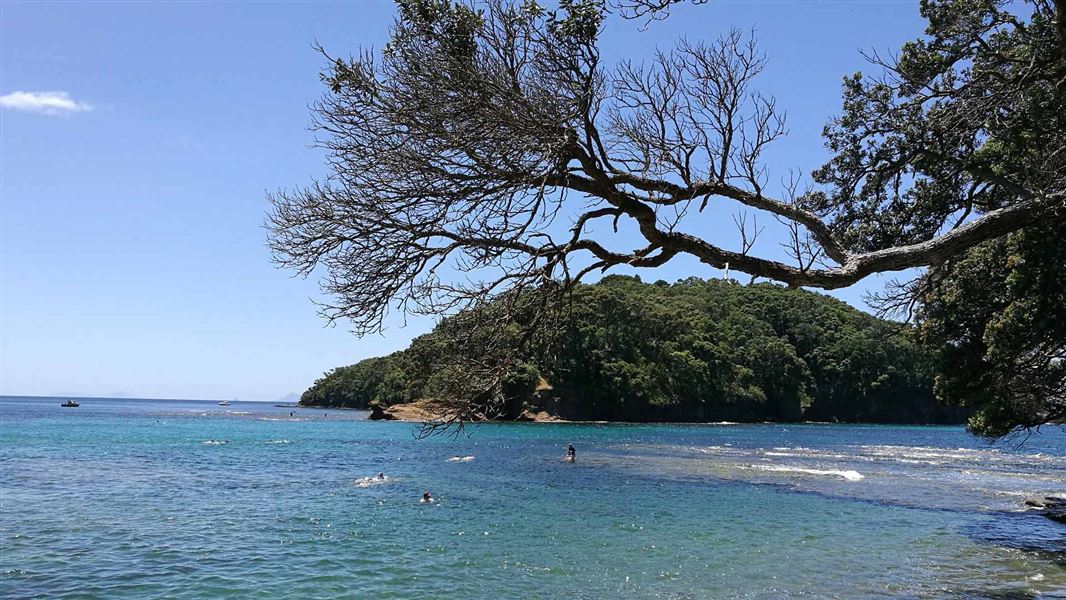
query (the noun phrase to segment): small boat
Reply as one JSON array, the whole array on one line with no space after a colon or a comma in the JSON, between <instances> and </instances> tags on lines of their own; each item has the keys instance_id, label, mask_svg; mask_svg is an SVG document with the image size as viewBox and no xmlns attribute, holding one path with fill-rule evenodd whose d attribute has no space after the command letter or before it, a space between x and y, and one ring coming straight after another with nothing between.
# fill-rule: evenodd
<instances>
[{"instance_id":1,"label":"small boat","mask_svg":"<svg viewBox=\"0 0 1066 600\"><path fill-rule=\"evenodd\" d=\"M61 404L61 407L79 407L80 405L79 403L73 400L69 400Z\"/></svg>"},{"instance_id":2,"label":"small boat","mask_svg":"<svg viewBox=\"0 0 1066 600\"><path fill-rule=\"evenodd\" d=\"M218 405L223 406L228 406L232 403L228 400L223 400L218 402Z\"/></svg>"}]
</instances>

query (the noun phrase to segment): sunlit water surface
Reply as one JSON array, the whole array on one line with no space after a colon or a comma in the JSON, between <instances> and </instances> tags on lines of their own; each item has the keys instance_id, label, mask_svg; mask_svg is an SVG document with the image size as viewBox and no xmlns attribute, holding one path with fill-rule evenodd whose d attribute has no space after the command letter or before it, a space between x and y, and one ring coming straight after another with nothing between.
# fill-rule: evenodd
<instances>
[{"instance_id":1,"label":"sunlit water surface","mask_svg":"<svg viewBox=\"0 0 1066 600\"><path fill-rule=\"evenodd\" d=\"M330 597L388 598L1003 598L1066 597L1066 527L1019 509L1026 496L1066 493L1066 435L1059 429L991 446L957 428L820 425L482 425L457 436L416 440L410 424L369 422L358 412L284 408L267 404L86 399L80 408L59 408L60 399L0 398L0 598L285 598ZM562 461L567 442L577 446L577 463ZM426 489L438 500L430 506L417 501ZM380 472L386 481L363 480Z\"/></svg>"}]
</instances>

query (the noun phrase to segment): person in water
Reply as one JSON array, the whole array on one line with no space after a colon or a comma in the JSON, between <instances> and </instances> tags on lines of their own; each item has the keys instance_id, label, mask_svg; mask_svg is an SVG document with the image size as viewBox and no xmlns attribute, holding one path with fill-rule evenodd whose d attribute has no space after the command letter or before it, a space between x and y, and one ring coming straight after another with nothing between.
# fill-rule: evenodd
<instances>
[{"instance_id":1,"label":"person in water","mask_svg":"<svg viewBox=\"0 0 1066 600\"><path fill-rule=\"evenodd\" d=\"M576 452L575 447L570 443L567 450L566 459L570 462L574 462L576 457Z\"/></svg>"},{"instance_id":2,"label":"person in water","mask_svg":"<svg viewBox=\"0 0 1066 600\"><path fill-rule=\"evenodd\" d=\"M434 500L431 495L429 491L427 490L426 492L425 490L420 501L422 503L430 503L434 502Z\"/></svg>"},{"instance_id":3,"label":"person in water","mask_svg":"<svg viewBox=\"0 0 1066 600\"><path fill-rule=\"evenodd\" d=\"M379 472L377 475L377 479L379 480L383 480L386 479L386 478L383 472Z\"/></svg>"}]
</instances>

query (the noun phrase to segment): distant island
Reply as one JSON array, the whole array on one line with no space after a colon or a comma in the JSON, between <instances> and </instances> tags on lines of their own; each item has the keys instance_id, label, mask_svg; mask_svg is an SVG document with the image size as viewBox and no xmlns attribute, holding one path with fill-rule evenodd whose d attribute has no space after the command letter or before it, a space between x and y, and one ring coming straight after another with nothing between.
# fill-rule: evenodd
<instances>
[{"instance_id":1,"label":"distant island","mask_svg":"<svg viewBox=\"0 0 1066 600\"><path fill-rule=\"evenodd\" d=\"M963 423L966 410L938 404L934 397L931 356L913 340L910 328L871 316L825 295L764 283L747 286L728 281L689 278L671 284L661 281L648 285L636 277L610 276L598 283L575 288L561 343L550 352L527 351L511 370L503 387L506 409L502 418L524 420L595 420L636 422L803 421L938 424ZM449 355L456 348L442 332L448 320L432 332L414 339L409 349L330 370L300 396L301 406L373 409L382 417L415 419L432 417L433 400L457 373Z\"/></svg>"}]
</instances>

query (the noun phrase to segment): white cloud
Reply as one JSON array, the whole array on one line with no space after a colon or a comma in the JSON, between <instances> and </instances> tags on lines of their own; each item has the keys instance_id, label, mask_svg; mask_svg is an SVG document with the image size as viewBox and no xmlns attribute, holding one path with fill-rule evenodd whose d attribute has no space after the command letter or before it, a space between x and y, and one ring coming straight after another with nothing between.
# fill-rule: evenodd
<instances>
[{"instance_id":1,"label":"white cloud","mask_svg":"<svg viewBox=\"0 0 1066 600\"><path fill-rule=\"evenodd\" d=\"M15 91L8 94L0 96L0 104L3 108L31 112L53 116L64 116L80 112L90 111L94 108L87 103L74 100L67 92L58 91L36 92Z\"/></svg>"}]
</instances>

